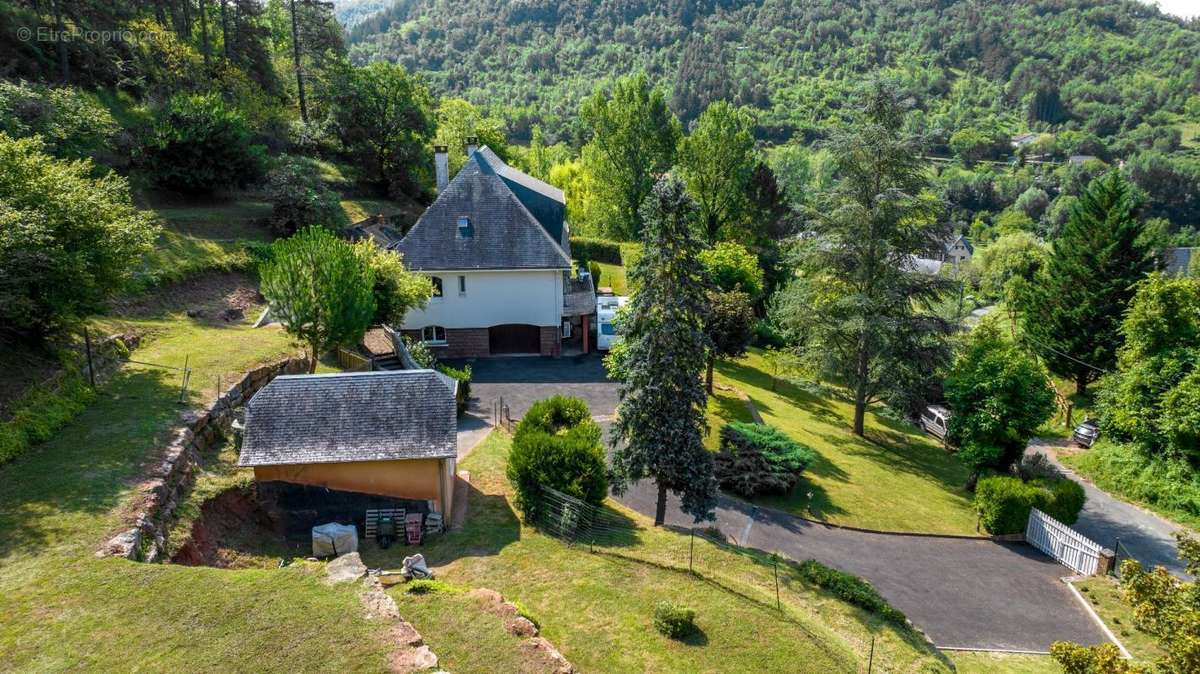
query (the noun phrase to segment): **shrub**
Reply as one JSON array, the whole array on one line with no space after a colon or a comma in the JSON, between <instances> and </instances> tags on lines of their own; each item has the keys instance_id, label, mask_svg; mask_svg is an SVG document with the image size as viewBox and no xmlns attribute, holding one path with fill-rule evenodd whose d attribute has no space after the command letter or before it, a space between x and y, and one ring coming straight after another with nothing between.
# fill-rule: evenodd
<instances>
[{"instance_id":1,"label":"shrub","mask_svg":"<svg viewBox=\"0 0 1200 674\"><path fill-rule=\"evenodd\" d=\"M588 263L588 270L592 277L593 283L593 288L597 288L601 287L602 269L597 262L592 261Z\"/></svg>"},{"instance_id":2,"label":"shrub","mask_svg":"<svg viewBox=\"0 0 1200 674\"><path fill-rule=\"evenodd\" d=\"M661 601L655 606L654 617L654 626L663 635L673 639L680 639L694 633L697 628L695 624L696 611L692 608L667 601Z\"/></svg>"},{"instance_id":3,"label":"shrub","mask_svg":"<svg viewBox=\"0 0 1200 674\"><path fill-rule=\"evenodd\" d=\"M1025 482L1016 477L1002 476L991 476L980 480L976 486L975 506L985 530L993 534L1011 534L1024 532L1032 508L1036 508L1066 524L1074 524L1086 498L1081 486L1068 479L1038 479Z\"/></svg>"},{"instance_id":4,"label":"shrub","mask_svg":"<svg viewBox=\"0 0 1200 674\"><path fill-rule=\"evenodd\" d=\"M621 248L619 243L607 240L579 237L581 238L570 238L571 254L578 260L596 261L617 265L622 265Z\"/></svg>"},{"instance_id":5,"label":"shrub","mask_svg":"<svg viewBox=\"0 0 1200 674\"><path fill-rule=\"evenodd\" d=\"M309 162L299 158L283 157L276 168L267 175L266 197L274 205L270 223L273 232L281 236L288 236L308 226L318 226L336 230L345 224L346 218L337 195L323 183L316 168Z\"/></svg>"},{"instance_id":6,"label":"shrub","mask_svg":"<svg viewBox=\"0 0 1200 674\"><path fill-rule=\"evenodd\" d=\"M471 367L467 365L460 369L439 363L435 365L435 369L457 381L456 410L457 414L461 416L465 412L470 400L470 383L472 374Z\"/></svg>"},{"instance_id":7,"label":"shrub","mask_svg":"<svg viewBox=\"0 0 1200 674\"><path fill-rule=\"evenodd\" d=\"M793 440L775 427L763 424L732 422L722 428L720 434L720 450L715 459L716 473L722 487L748 497L764 493L784 493L793 488L802 471L816 459L815 451Z\"/></svg>"},{"instance_id":8,"label":"shrub","mask_svg":"<svg viewBox=\"0 0 1200 674\"><path fill-rule=\"evenodd\" d=\"M798 564L796 568L798 575L805 581L828 591L840 599L850 604L875 613L892 623L903 626L906 622L906 618L902 612L892 606L867 582L855 576L829 567L811 559Z\"/></svg>"},{"instance_id":9,"label":"shrub","mask_svg":"<svg viewBox=\"0 0 1200 674\"><path fill-rule=\"evenodd\" d=\"M442 593L455 593L462 592L463 590L444 581L433 579L416 579L406 584L405 589L406 594L415 595L420 595Z\"/></svg>"},{"instance_id":10,"label":"shrub","mask_svg":"<svg viewBox=\"0 0 1200 674\"><path fill-rule=\"evenodd\" d=\"M69 87L52 87L24 82L15 83L0 81L0 130L15 138L23 138L37 135L42 138L47 152L57 157L75 159L88 157L103 149L108 140L117 133L119 127L107 109L81 90Z\"/></svg>"},{"instance_id":11,"label":"shrub","mask_svg":"<svg viewBox=\"0 0 1200 674\"><path fill-rule=\"evenodd\" d=\"M250 132L240 113L227 107L218 95L173 96L157 113L152 127L143 140L141 151L142 164L154 181L161 187L182 192L203 194L234 186L244 186L260 179L264 169L265 148L251 143Z\"/></svg>"},{"instance_id":12,"label":"shrub","mask_svg":"<svg viewBox=\"0 0 1200 674\"><path fill-rule=\"evenodd\" d=\"M1183 522L1195 526L1200 525L1200 472L1186 459L1149 456L1132 445L1102 440L1090 450L1075 457L1074 466L1101 488L1118 494L1128 499L1142 502Z\"/></svg>"},{"instance_id":13,"label":"shrub","mask_svg":"<svg viewBox=\"0 0 1200 674\"><path fill-rule=\"evenodd\" d=\"M599 426L592 420L586 403L574 397L555 396L535 403L526 414L515 431L506 471L508 478L516 493L516 503L528 516L535 505L537 492L544 485L596 505L602 503L608 492L606 457L600 441L601 433Z\"/></svg>"},{"instance_id":14,"label":"shrub","mask_svg":"<svg viewBox=\"0 0 1200 674\"><path fill-rule=\"evenodd\" d=\"M25 392L12 406L12 415L10 419L0 424L0 465L9 462L34 444L46 441L60 428L82 411L95 397L95 393L85 385L80 375L72 375L64 379L60 385L52 387L36 386Z\"/></svg>"}]
</instances>

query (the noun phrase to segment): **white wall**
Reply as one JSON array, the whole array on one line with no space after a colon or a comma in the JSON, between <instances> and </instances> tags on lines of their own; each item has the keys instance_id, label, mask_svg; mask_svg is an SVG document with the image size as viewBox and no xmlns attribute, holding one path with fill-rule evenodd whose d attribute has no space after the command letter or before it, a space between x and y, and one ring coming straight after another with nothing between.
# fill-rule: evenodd
<instances>
[{"instance_id":1,"label":"white wall","mask_svg":"<svg viewBox=\"0 0 1200 674\"><path fill-rule=\"evenodd\" d=\"M433 298L423 310L412 310L405 316L403 329L418 329L432 324L448 328L482 328L504 324L528 324L542 326L560 326L563 303L562 270L538 270L533 271L496 271L430 272L429 275L441 277L443 286L443 298ZM466 295L459 295L459 274L466 277Z\"/></svg>"}]
</instances>

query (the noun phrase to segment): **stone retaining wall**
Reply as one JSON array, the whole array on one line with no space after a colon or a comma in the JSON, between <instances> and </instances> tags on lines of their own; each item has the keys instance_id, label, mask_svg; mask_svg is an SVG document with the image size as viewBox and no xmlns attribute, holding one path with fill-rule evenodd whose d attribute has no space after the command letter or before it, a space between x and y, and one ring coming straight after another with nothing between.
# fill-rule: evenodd
<instances>
[{"instance_id":1,"label":"stone retaining wall","mask_svg":"<svg viewBox=\"0 0 1200 674\"><path fill-rule=\"evenodd\" d=\"M221 442L230 429L236 409L242 407L259 390L278 375L307 373L308 361L304 358L289 358L274 364L263 366L249 372L206 409L187 411L180 415L180 423L172 432L170 440L158 458L150 464L132 499L132 506L122 531L107 541L98 552L97 556L118 556L133 560L153 562L160 559L166 547L166 535L172 525L174 512L179 502L191 489L199 455Z\"/></svg>"}]
</instances>

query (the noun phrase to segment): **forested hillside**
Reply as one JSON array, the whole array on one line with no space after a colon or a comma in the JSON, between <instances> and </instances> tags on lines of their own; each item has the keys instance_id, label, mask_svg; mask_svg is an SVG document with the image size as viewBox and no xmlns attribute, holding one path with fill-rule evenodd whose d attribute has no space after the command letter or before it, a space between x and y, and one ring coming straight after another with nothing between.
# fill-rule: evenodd
<instances>
[{"instance_id":1,"label":"forested hillside","mask_svg":"<svg viewBox=\"0 0 1200 674\"><path fill-rule=\"evenodd\" d=\"M532 120L555 132L573 132L578 102L598 84L618 74L641 68L672 89L671 106L686 124L712 100L726 99L758 109L758 136L779 141L797 133L821 137L844 116L857 80L881 67L898 77L917 100L925 125L947 143L953 130L970 125L998 125L1013 132L1059 125L1074 132L1062 141L1068 153L1125 154L1139 147L1178 145L1180 130L1194 139L1200 102L1200 31L1139 2L1099 0L1022 0L1005 2L897 0L697 0L593 2L587 1L399 0L386 12L360 22L349 32L353 60L388 59L428 75L436 87L488 105L503 104L517 134L527 133Z\"/></svg>"}]
</instances>

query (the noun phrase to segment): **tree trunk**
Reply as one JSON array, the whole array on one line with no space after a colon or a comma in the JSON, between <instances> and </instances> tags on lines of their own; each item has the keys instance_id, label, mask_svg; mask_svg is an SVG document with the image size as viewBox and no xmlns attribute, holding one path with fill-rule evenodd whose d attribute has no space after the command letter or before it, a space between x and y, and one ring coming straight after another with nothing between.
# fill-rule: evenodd
<instances>
[{"instance_id":1,"label":"tree trunk","mask_svg":"<svg viewBox=\"0 0 1200 674\"><path fill-rule=\"evenodd\" d=\"M298 92L298 98L302 120L307 124L308 118L306 99L300 54L300 39L298 33L298 22L296 12L296 4L295 0L291 0L291 15L293 46L294 65L296 73Z\"/></svg>"},{"instance_id":2,"label":"tree trunk","mask_svg":"<svg viewBox=\"0 0 1200 674\"><path fill-rule=\"evenodd\" d=\"M865 348L861 348L858 355L857 378L855 389L855 406L853 426L853 433L861 437L864 436L865 426L865 412L867 404L867 379L869 372L868 361L868 355Z\"/></svg>"},{"instance_id":3,"label":"tree trunk","mask_svg":"<svg viewBox=\"0 0 1200 674\"><path fill-rule=\"evenodd\" d=\"M310 343L310 350L308 368L308 374L314 374L318 363L318 351L319 347L317 343Z\"/></svg>"},{"instance_id":4,"label":"tree trunk","mask_svg":"<svg viewBox=\"0 0 1200 674\"><path fill-rule=\"evenodd\" d=\"M1077 395L1082 396L1086 395L1088 384L1087 376L1075 378L1075 391Z\"/></svg>"},{"instance_id":5,"label":"tree trunk","mask_svg":"<svg viewBox=\"0 0 1200 674\"><path fill-rule=\"evenodd\" d=\"M227 0L219 0L220 19L222 30L222 36L224 59L229 62L230 56L229 33L227 5Z\"/></svg>"},{"instance_id":6,"label":"tree trunk","mask_svg":"<svg viewBox=\"0 0 1200 674\"><path fill-rule=\"evenodd\" d=\"M61 73L61 77L64 84L68 82L70 78L69 60L66 40L64 35L65 29L63 17L62 6L63 0L54 0L53 5L57 35L57 50L60 63Z\"/></svg>"},{"instance_id":7,"label":"tree trunk","mask_svg":"<svg viewBox=\"0 0 1200 674\"><path fill-rule=\"evenodd\" d=\"M665 522L666 507L667 499L667 489L663 484L658 484L658 491L654 526L663 526Z\"/></svg>"},{"instance_id":8,"label":"tree trunk","mask_svg":"<svg viewBox=\"0 0 1200 674\"><path fill-rule=\"evenodd\" d=\"M707 360L706 375L706 390L710 397L713 393L714 367L715 361L715 355L710 353Z\"/></svg>"},{"instance_id":9,"label":"tree trunk","mask_svg":"<svg viewBox=\"0 0 1200 674\"><path fill-rule=\"evenodd\" d=\"M207 18L207 4L206 0L199 0L199 6L203 54L204 64L207 71L210 66L210 45Z\"/></svg>"}]
</instances>

